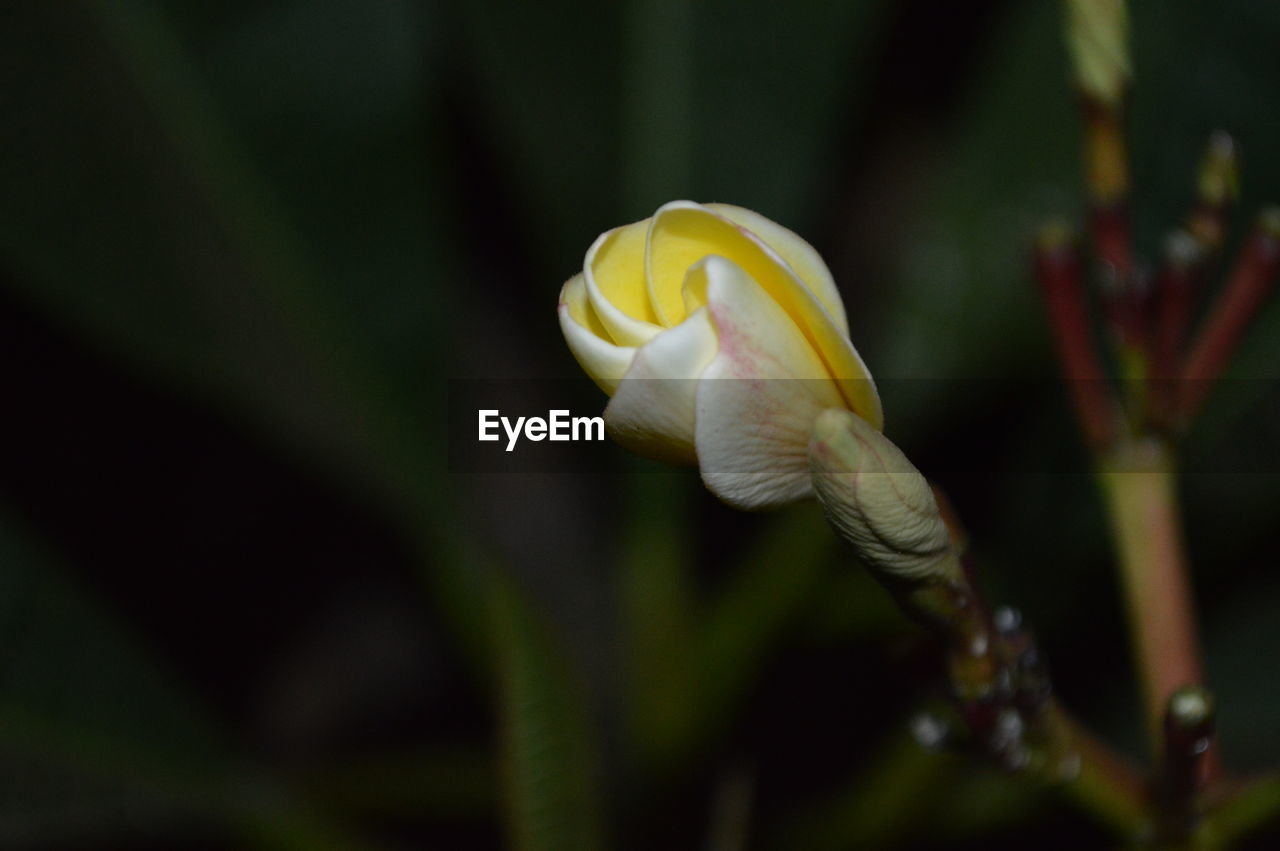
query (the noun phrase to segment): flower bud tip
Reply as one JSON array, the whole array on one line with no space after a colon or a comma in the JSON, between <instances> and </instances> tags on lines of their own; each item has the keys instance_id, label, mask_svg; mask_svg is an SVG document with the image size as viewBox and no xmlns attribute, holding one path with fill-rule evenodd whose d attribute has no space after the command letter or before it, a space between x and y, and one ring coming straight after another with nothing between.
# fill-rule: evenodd
<instances>
[{"instance_id":1,"label":"flower bud tip","mask_svg":"<svg viewBox=\"0 0 1280 851\"><path fill-rule=\"evenodd\" d=\"M1239 164L1236 146L1232 137L1220 129L1212 134L1201 163L1197 184L1197 188L1200 201L1211 206L1221 206L1235 201L1239 195Z\"/></svg>"},{"instance_id":2,"label":"flower bud tip","mask_svg":"<svg viewBox=\"0 0 1280 851\"><path fill-rule=\"evenodd\" d=\"M1213 696L1204 688L1192 685L1180 688L1170 696L1167 707L1167 712L1170 722L1183 729L1192 730L1211 724L1215 713L1215 702Z\"/></svg>"},{"instance_id":3,"label":"flower bud tip","mask_svg":"<svg viewBox=\"0 0 1280 851\"><path fill-rule=\"evenodd\" d=\"M1179 228L1171 232L1166 238L1164 248L1166 262L1172 267L1179 270L1184 270L1194 265L1202 256L1204 252L1199 242L1184 229Z\"/></svg>"},{"instance_id":4,"label":"flower bud tip","mask_svg":"<svg viewBox=\"0 0 1280 851\"><path fill-rule=\"evenodd\" d=\"M1077 85L1085 95L1111 110L1117 110L1132 77L1128 45L1129 31L1128 13L1125 0L1066 0L1067 18L1067 40L1074 68Z\"/></svg>"}]
</instances>

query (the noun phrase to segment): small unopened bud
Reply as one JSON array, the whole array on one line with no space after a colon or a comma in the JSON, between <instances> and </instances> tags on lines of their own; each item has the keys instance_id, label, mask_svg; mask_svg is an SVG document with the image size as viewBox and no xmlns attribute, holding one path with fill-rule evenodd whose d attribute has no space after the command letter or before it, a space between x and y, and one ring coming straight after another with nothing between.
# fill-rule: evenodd
<instances>
[{"instance_id":1,"label":"small unopened bud","mask_svg":"<svg viewBox=\"0 0 1280 851\"><path fill-rule=\"evenodd\" d=\"M1238 199L1240 193L1238 156L1235 143L1231 136L1223 131L1217 131L1211 137L1202 159L1197 177L1197 196L1201 203L1217 207L1233 203Z\"/></svg>"},{"instance_id":2,"label":"small unopened bud","mask_svg":"<svg viewBox=\"0 0 1280 851\"><path fill-rule=\"evenodd\" d=\"M814 489L833 528L850 543L881 581L892 585L916 585L960 582L961 576L959 561L940 511L928 482L893 443L861 418L843 409L828 409L817 417L809 450Z\"/></svg>"},{"instance_id":3,"label":"small unopened bud","mask_svg":"<svg viewBox=\"0 0 1280 851\"><path fill-rule=\"evenodd\" d=\"M946 746L954 734L948 721L931 712L920 712L910 720L910 729L912 735L920 746L929 751L940 751Z\"/></svg>"},{"instance_id":4,"label":"small unopened bud","mask_svg":"<svg viewBox=\"0 0 1280 851\"><path fill-rule=\"evenodd\" d=\"M1179 730L1193 732L1200 736L1206 736L1212 726L1215 713L1215 702L1212 694L1200 686L1191 685L1180 688L1170 696L1167 706L1167 723Z\"/></svg>"},{"instance_id":5,"label":"small unopened bud","mask_svg":"<svg viewBox=\"0 0 1280 851\"><path fill-rule=\"evenodd\" d=\"M1131 77L1131 68L1128 44L1128 14L1125 0L1066 0L1067 24L1067 40L1075 73L1076 84L1085 95L1110 110L1118 110Z\"/></svg>"},{"instance_id":6,"label":"small unopened bud","mask_svg":"<svg viewBox=\"0 0 1280 851\"><path fill-rule=\"evenodd\" d=\"M1183 272L1199 262L1204 256L1204 250L1196 239L1184 229L1176 229L1167 235L1164 245L1164 257L1167 264L1176 271Z\"/></svg>"}]
</instances>

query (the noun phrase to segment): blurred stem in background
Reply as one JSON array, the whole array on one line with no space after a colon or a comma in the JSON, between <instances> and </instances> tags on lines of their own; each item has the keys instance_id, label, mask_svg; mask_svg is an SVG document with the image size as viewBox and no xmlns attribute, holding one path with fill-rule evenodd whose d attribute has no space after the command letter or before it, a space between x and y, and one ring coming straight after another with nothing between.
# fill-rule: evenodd
<instances>
[{"instance_id":1,"label":"blurred stem in background","mask_svg":"<svg viewBox=\"0 0 1280 851\"><path fill-rule=\"evenodd\" d=\"M1265 212L1244 247L1239 264L1194 344L1185 340L1193 289L1205 262L1221 245L1225 213L1239 190L1234 146L1223 133L1213 136L1197 184L1197 205L1185 231L1170 236L1164 266L1149 289L1137 272L1130 222L1131 184L1124 131L1126 94L1131 79L1127 8L1123 0L1065 0L1067 41L1083 106L1085 182L1105 318L1124 402L1117 406L1109 380L1098 369L1077 262L1060 225L1050 229L1037 247L1036 266L1080 424L1095 458L1100 488L1111 524L1154 762L1152 843L1164 848L1217 843L1201 814L1222 772L1213 742L1214 699L1203 687L1201 653L1176 488L1175 439L1186 429L1258 311L1280 265L1277 216Z\"/></svg>"},{"instance_id":2,"label":"blurred stem in background","mask_svg":"<svg viewBox=\"0 0 1280 851\"><path fill-rule=\"evenodd\" d=\"M1231 358L1275 283L1280 266L1280 208L1268 207L1260 213L1228 283L1218 299L1214 310L1205 321L1183 363L1182 393L1178 401L1179 426L1185 427L1201 409L1215 381L1222 376Z\"/></svg>"},{"instance_id":3,"label":"blurred stem in background","mask_svg":"<svg viewBox=\"0 0 1280 851\"><path fill-rule=\"evenodd\" d=\"M642 473L626 477L624 499L628 528L624 529L620 558L624 692L626 696L626 735L631 768L643 777L669 777L689 752L697 696L696 664L688 650L695 638L694 566L687 554L692 543L690 524L684 520L691 506L684 477ZM689 0L628 0L621 6L623 15L620 171L618 193L623 221L639 219L667 200L689 196L692 170L692 71L693 9Z\"/></svg>"},{"instance_id":4,"label":"blurred stem in background","mask_svg":"<svg viewBox=\"0 0 1280 851\"><path fill-rule=\"evenodd\" d=\"M1093 391L1073 397L1098 469L1098 479L1111 523L1130 627L1132 651L1141 685L1150 747L1161 773L1157 787L1172 788L1171 775L1189 779L1179 787L1182 795L1161 797L1156 804L1168 813L1154 834L1158 841L1180 842L1194 830L1196 801L1204 776L1176 770L1167 739L1166 713L1173 693L1184 686L1199 686L1203 676L1175 484L1171 446L1161 435L1143 436L1150 402L1150 340L1147 327L1150 297L1136 269L1131 226L1131 182L1125 132L1125 102L1132 77L1126 0L1066 0L1066 36L1082 106L1084 129L1084 169L1089 218L1106 323L1122 389L1123 407L1095 400L1113 393L1104 374L1083 375L1070 357L1062 357L1068 382L1086 381ZM1069 275L1074 286L1060 298L1046 301L1062 354L1094 350L1078 273ZM1063 291L1051 273L1062 265L1049 262L1058 246L1041 242L1036 268L1046 294Z\"/></svg>"},{"instance_id":5,"label":"blurred stem in background","mask_svg":"<svg viewBox=\"0 0 1280 851\"><path fill-rule=\"evenodd\" d=\"M1146 724L1153 754L1160 754L1167 703L1177 688L1202 683L1203 673L1181 524L1181 512L1175 494L1175 469L1170 447L1159 439L1140 439L1121 443L1101 461L1099 479L1110 518L1127 608L1131 616L1132 642L1146 710Z\"/></svg>"},{"instance_id":6,"label":"blurred stem in background","mask_svg":"<svg viewBox=\"0 0 1280 851\"><path fill-rule=\"evenodd\" d=\"M640 219L665 201L691 197L693 164L693 101L692 80L694 4L687 0L626 0L624 11L621 190L624 220Z\"/></svg>"}]
</instances>

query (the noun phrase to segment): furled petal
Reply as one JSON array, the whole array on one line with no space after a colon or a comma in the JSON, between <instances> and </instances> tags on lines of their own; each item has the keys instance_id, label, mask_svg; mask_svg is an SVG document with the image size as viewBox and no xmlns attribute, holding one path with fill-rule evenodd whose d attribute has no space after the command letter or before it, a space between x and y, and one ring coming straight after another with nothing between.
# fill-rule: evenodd
<instances>
[{"instance_id":1,"label":"furled petal","mask_svg":"<svg viewBox=\"0 0 1280 851\"><path fill-rule=\"evenodd\" d=\"M616 345L609 340L607 332L586 296L584 275L580 273L569 280L562 289L558 311L562 331L574 357L587 374L608 394L613 394L620 380L629 368L636 353L636 348Z\"/></svg>"},{"instance_id":2,"label":"furled petal","mask_svg":"<svg viewBox=\"0 0 1280 851\"><path fill-rule=\"evenodd\" d=\"M856 415L840 408L822 412L816 419L809 451L815 490L831 524L846 541L853 545L881 582L897 587L961 581L959 555L929 484L895 444Z\"/></svg>"},{"instance_id":3,"label":"furled petal","mask_svg":"<svg viewBox=\"0 0 1280 851\"><path fill-rule=\"evenodd\" d=\"M696 404L698 380L715 356L718 348L717 336L706 307L695 311L677 326L666 331L638 349L633 362L605 411L606 427L617 442L642 455L668 461L691 463L696 462L695 441ZM703 291L706 287L704 266L697 265L687 275L690 286Z\"/></svg>"},{"instance_id":4,"label":"furled petal","mask_svg":"<svg viewBox=\"0 0 1280 851\"><path fill-rule=\"evenodd\" d=\"M628 346L640 346L656 336L663 328L658 324L648 295L644 274L644 248L648 225L648 220L610 230L599 236L586 253L583 272L587 296L598 317L615 342Z\"/></svg>"},{"instance_id":5,"label":"furled petal","mask_svg":"<svg viewBox=\"0 0 1280 851\"><path fill-rule=\"evenodd\" d=\"M709 203L704 206L752 232L778 253L791 269L814 294L826 309L839 329L848 336L849 330L845 309L838 289L828 268L817 251L805 240L790 230L755 212L738 206L720 203Z\"/></svg>"},{"instance_id":6,"label":"furled petal","mask_svg":"<svg viewBox=\"0 0 1280 851\"><path fill-rule=\"evenodd\" d=\"M645 275L653 305L660 320L681 314L687 304L682 287L685 270L707 255L719 255L733 260L789 316L825 366L825 374L835 377L846 405L880 429L884 421L879 398L869 373L844 332L814 293L802 282L777 252L743 227L700 205L683 200L661 206L650 222L645 255Z\"/></svg>"},{"instance_id":7,"label":"furled petal","mask_svg":"<svg viewBox=\"0 0 1280 851\"><path fill-rule=\"evenodd\" d=\"M754 509L771 507L808 496L812 492L808 462L808 444L815 418L823 410L844 405L838 386L828 377L825 365L788 314L739 265L713 255L703 261L706 307L718 337L718 350L697 384L696 449L702 477L709 489L732 506Z\"/></svg>"}]
</instances>

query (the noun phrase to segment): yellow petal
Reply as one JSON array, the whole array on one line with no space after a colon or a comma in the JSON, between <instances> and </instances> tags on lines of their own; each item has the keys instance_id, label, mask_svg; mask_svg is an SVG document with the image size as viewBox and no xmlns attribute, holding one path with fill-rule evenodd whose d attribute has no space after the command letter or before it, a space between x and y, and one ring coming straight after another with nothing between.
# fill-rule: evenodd
<instances>
[{"instance_id":1,"label":"yellow petal","mask_svg":"<svg viewBox=\"0 0 1280 851\"><path fill-rule=\"evenodd\" d=\"M661 331L650 302L644 276L644 248L648 220L610 230L599 236L587 252L584 263L584 277L587 296L598 317L614 341L622 345L637 346L649 341Z\"/></svg>"},{"instance_id":2,"label":"yellow petal","mask_svg":"<svg viewBox=\"0 0 1280 851\"><path fill-rule=\"evenodd\" d=\"M562 288L558 310L562 332L576 360L588 375L609 395L614 393L619 382L630 366L636 352L634 347L618 346L608 339L607 333L587 298L583 273L570 279Z\"/></svg>"},{"instance_id":3,"label":"yellow petal","mask_svg":"<svg viewBox=\"0 0 1280 851\"><path fill-rule=\"evenodd\" d=\"M696 450L702 478L710 490L726 502L740 508L755 509L771 507L808 496L812 492L808 463L808 444L815 418L824 409L844 404L838 388L828 376L825 365L788 314L741 267L716 255L703 260L706 307L719 338L716 356L706 368L697 387Z\"/></svg>"},{"instance_id":4,"label":"yellow petal","mask_svg":"<svg viewBox=\"0 0 1280 851\"><path fill-rule=\"evenodd\" d=\"M651 220L645 257L647 285L660 322L681 314L685 307L685 294L682 289L685 270L703 258L713 254L730 259L759 284L766 294L784 310L824 363L828 374L836 379L847 406L879 428L884 422L878 394L868 371L843 330L816 295L796 275L781 256L750 231L703 206L684 200L663 205Z\"/></svg>"},{"instance_id":5,"label":"yellow petal","mask_svg":"<svg viewBox=\"0 0 1280 851\"><path fill-rule=\"evenodd\" d=\"M753 211L732 205L719 203L711 203L704 206L745 228L759 237L771 248L775 250L824 306L839 329L848 336L849 330L845 309L838 289L828 268L817 251L805 240L790 230Z\"/></svg>"}]
</instances>

